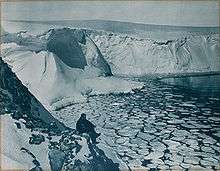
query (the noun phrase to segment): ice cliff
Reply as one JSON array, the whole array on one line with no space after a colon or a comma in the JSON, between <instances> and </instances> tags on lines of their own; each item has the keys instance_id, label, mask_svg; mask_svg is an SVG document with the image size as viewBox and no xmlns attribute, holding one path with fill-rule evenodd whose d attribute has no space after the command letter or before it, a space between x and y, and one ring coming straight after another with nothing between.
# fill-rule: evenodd
<instances>
[{"instance_id":1,"label":"ice cliff","mask_svg":"<svg viewBox=\"0 0 220 171\"><path fill-rule=\"evenodd\" d=\"M219 48L219 33L193 34L188 33L188 36L181 37L177 39L166 40L162 41L144 38L139 38L134 36L123 34L81 29L61 28L63 29L52 29L40 35L32 35L27 32L11 33L4 32L1 37L2 41L1 48L1 57L12 69L25 86L32 92L41 103L49 109L57 109L73 103L85 101L87 96L96 94L128 92L133 89L142 87L143 84L131 81L127 81L114 77L107 77L113 75L134 76L138 76L164 74L177 74L211 72L219 72L220 67Z\"/></svg>"},{"instance_id":2,"label":"ice cliff","mask_svg":"<svg viewBox=\"0 0 220 171\"><path fill-rule=\"evenodd\" d=\"M19 45L25 46L26 49L37 52L48 50L54 54L64 63L69 67L83 69L95 69L99 74L112 75L141 76L148 74L167 74L201 72L208 72L219 71L220 65L219 54L220 50L219 41L219 36L218 32L212 33L190 33L182 35L175 39L159 40L149 39L138 36L107 32L101 31L73 29L64 28L62 29L52 29L42 35L35 36L22 32L15 34L5 34L1 37L4 43L8 43L13 42Z\"/></svg>"},{"instance_id":3,"label":"ice cliff","mask_svg":"<svg viewBox=\"0 0 220 171\"><path fill-rule=\"evenodd\" d=\"M131 81L128 81L113 77L105 77L112 75L110 67L93 41L83 30L74 30L65 28L63 29L50 30L42 35L30 35L26 32L22 32L15 34L6 34L2 36L1 55L2 59L12 68L12 70L22 82L47 109L57 109L73 103L85 101L87 95L101 94L106 93L114 93L129 92L133 89L142 87L143 84Z\"/></svg>"},{"instance_id":4,"label":"ice cliff","mask_svg":"<svg viewBox=\"0 0 220 171\"><path fill-rule=\"evenodd\" d=\"M219 71L220 69L220 57L219 34L206 34L197 35L189 33L187 36L177 39L161 41L157 40L137 38L125 35L113 34L99 34L91 32L90 36L96 44L105 58L109 64L114 75L140 76L148 74L168 74L189 73L193 73Z\"/></svg>"}]
</instances>

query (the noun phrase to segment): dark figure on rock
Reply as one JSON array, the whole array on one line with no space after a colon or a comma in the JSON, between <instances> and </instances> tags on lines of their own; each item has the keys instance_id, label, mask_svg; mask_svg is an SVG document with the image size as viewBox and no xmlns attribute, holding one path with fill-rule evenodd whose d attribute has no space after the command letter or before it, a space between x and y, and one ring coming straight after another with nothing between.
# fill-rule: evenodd
<instances>
[{"instance_id":1,"label":"dark figure on rock","mask_svg":"<svg viewBox=\"0 0 220 171\"><path fill-rule=\"evenodd\" d=\"M76 124L76 129L80 135L81 134L85 133L89 134L89 135L91 139L93 144L97 143L96 140L96 138L100 136L100 133L96 133L95 130L95 125L91 123L91 122L86 119L86 114L83 113L79 119Z\"/></svg>"}]
</instances>

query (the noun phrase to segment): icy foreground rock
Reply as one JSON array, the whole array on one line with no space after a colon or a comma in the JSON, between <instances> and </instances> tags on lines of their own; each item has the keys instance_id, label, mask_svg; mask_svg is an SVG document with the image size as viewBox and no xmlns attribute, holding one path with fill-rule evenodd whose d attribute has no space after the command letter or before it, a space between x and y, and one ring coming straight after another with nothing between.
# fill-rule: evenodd
<instances>
[{"instance_id":1,"label":"icy foreground rock","mask_svg":"<svg viewBox=\"0 0 220 171\"><path fill-rule=\"evenodd\" d=\"M117 162L115 163L105 155L105 153L95 145L91 144L85 137L77 135L74 131L67 131L62 133L62 136L50 136L50 140L48 134L43 133L38 131L32 131L25 126L22 119L18 120L12 119L10 115L0 115L1 127L2 128L1 135L3 137L1 141L2 148L1 149L1 168L4 170L12 169L10 170L20 169L22 170L39 169L56 171L65 170L78 170L76 169L96 170L103 169L107 171L119 171ZM46 137L45 141L39 144L30 144L30 137L34 134L40 135ZM16 125L18 123L21 127L18 129Z\"/></svg>"},{"instance_id":2,"label":"icy foreground rock","mask_svg":"<svg viewBox=\"0 0 220 171\"><path fill-rule=\"evenodd\" d=\"M118 171L118 164L114 162L106 156L104 152L95 145L90 143L89 135L80 135L74 130L66 127L52 116L36 99L18 79L8 66L0 59L0 103L1 141L1 169L6 170L10 169L13 170L17 169L26 170L48 170L52 169L52 171L69 170L73 170L86 168L88 170L99 170L101 169Z\"/></svg>"},{"instance_id":3,"label":"icy foreground rock","mask_svg":"<svg viewBox=\"0 0 220 171\"><path fill-rule=\"evenodd\" d=\"M29 144L29 138L33 132L32 133L30 129L25 128L24 123L23 125L22 122L18 122L22 124L21 130L17 128L15 122L10 116L11 115L2 115L0 119L1 119L1 135L2 139L1 142L2 146L1 151L1 168L6 170L10 169L14 170L15 169L28 170L35 167L35 164L32 162L35 158L40 162L43 169L49 169L50 167L47 155L48 155L48 141L43 143L39 145L33 145ZM32 156L25 152L21 150L23 146L27 149L33 153L34 153L35 157Z\"/></svg>"}]
</instances>

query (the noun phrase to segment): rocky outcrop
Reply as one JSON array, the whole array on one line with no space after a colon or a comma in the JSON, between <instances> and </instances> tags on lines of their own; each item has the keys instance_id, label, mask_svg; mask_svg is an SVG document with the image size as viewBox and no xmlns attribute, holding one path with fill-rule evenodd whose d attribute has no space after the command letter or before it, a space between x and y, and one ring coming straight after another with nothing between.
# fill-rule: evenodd
<instances>
[{"instance_id":1,"label":"rocky outcrop","mask_svg":"<svg viewBox=\"0 0 220 171\"><path fill-rule=\"evenodd\" d=\"M4 138L3 147L3 155L4 161L12 162L23 169L37 170L48 169L47 156L45 156L48 150L48 155L52 171L69 170L79 170L92 171L97 170L114 171L118 171L118 164L115 163L105 155L103 151L99 149L96 145L92 144L88 135L77 135L77 132L72 129L66 127L52 116L18 79L8 66L0 59L0 100L1 114L9 113L11 116L7 115L1 116L1 120L5 129L1 131ZM17 149L11 149L8 145L11 145ZM57 137L58 141L53 139L52 136ZM5 162L3 166L8 165Z\"/></svg>"},{"instance_id":2,"label":"rocky outcrop","mask_svg":"<svg viewBox=\"0 0 220 171\"><path fill-rule=\"evenodd\" d=\"M4 115L5 112L10 113L12 113L12 117L16 119L18 119L22 118L26 120L26 126L30 128L33 128L38 127L43 128L49 131L51 123L54 123L55 127L54 126L54 131L58 133L65 129L65 126L53 117L43 106L28 90L21 82L11 70L8 66L8 65L4 63L2 59L0 57L0 89L6 92L7 92L8 98L8 103L7 103L1 107L3 107L1 110ZM4 99L1 101L4 103Z\"/></svg>"},{"instance_id":3,"label":"rocky outcrop","mask_svg":"<svg viewBox=\"0 0 220 171\"><path fill-rule=\"evenodd\" d=\"M21 82L11 70L7 64L3 62L0 57L0 110L1 114L0 118L1 124L1 135L2 139L1 144L2 144L1 153L1 168L4 170L13 169L30 170L36 170L49 169L49 164L47 158L47 151L48 137L55 136L59 136L62 131L70 129L60 122L53 117L32 94L28 90Z\"/></svg>"},{"instance_id":4,"label":"rocky outcrop","mask_svg":"<svg viewBox=\"0 0 220 171\"><path fill-rule=\"evenodd\" d=\"M53 171L67 170L68 171L78 170L87 171L95 171L99 170L108 171L119 171L118 164L113 162L113 161L106 156L104 152L95 145L90 143L90 139L88 134L84 134L80 136L71 131L67 131L65 132L64 132L61 138L58 143L52 143L50 147L49 157L52 170Z\"/></svg>"}]
</instances>

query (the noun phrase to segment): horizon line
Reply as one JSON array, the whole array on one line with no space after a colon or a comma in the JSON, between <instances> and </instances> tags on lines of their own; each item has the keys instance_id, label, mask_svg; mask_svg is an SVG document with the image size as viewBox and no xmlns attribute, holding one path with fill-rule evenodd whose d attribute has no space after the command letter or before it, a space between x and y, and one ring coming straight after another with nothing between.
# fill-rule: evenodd
<instances>
[{"instance_id":1,"label":"horizon line","mask_svg":"<svg viewBox=\"0 0 220 171\"><path fill-rule=\"evenodd\" d=\"M187 27L202 28L206 27L211 28L220 28L220 25L216 26L199 26L183 25L176 25L160 24L148 23L134 22L124 21L116 20L112 20L96 19L87 20L89 19L82 20L76 19L68 19L52 20L30 20L14 19L10 20L6 19L2 19L2 21L15 22L51 22L55 21L53 22L62 21L98 21L113 22L130 23L143 25L147 25L162 26L179 27Z\"/></svg>"}]
</instances>

